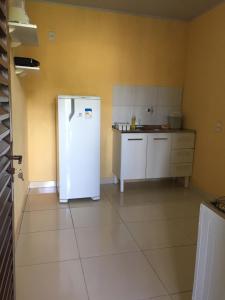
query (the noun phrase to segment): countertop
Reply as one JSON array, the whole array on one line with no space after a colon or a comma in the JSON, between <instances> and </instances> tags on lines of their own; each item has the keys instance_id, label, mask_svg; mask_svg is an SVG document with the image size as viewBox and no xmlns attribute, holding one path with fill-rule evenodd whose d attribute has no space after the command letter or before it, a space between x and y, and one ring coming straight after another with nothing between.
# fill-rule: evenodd
<instances>
[{"instance_id":1,"label":"countertop","mask_svg":"<svg viewBox=\"0 0 225 300\"><path fill-rule=\"evenodd\" d=\"M166 129L162 128L159 126L150 126L146 125L146 126L139 128L138 128L134 130L120 130L114 127L112 127L112 129L117 131L123 134L134 133L183 133L196 133L196 131L192 129Z\"/></svg>"}]
</instances>

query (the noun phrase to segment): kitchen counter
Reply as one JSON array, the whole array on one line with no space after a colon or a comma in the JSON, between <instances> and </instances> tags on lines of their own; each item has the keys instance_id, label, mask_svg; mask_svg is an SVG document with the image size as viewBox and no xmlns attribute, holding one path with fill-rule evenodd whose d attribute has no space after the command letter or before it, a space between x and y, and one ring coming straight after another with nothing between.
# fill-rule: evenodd
<instances>
[{"instance_id":1,"label":"kitchen counter","mask_svg":"<svg viewBox=\"0 0 225 300\"><path fill-rule=\"evenodd\" d=\"M182 133L196 133L196 131L192 129L164 129L158 126L143 126L145 127L138 128L134 130L120 130L114 127L112 127L112 129L118 131L123 134L134 133L177 133L175 132Z\"/></svg>"}]
</instances>

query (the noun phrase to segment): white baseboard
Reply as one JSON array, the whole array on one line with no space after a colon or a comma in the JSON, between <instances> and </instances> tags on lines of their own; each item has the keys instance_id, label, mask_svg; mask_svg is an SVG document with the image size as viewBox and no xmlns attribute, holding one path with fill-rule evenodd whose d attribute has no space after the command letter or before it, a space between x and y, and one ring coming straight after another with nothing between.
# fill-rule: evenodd
<instances>
[{"instance_id":1,"label":"white baseboard","mask_svg":"<svg viewBox=\"0 0 225 300\"><path fill-rule=\"evenodd\" d=\"M56 181L32 181L34 182L30 182L29 187L30 189L35 188L47 188L56 187Z\"/></svg>"},{"instance_id":2,"label":"white baseboard","mask_svg":"<svg viewBox=\"0 0 225 300\"><path fill-rule=\"evenodd\" d=\"M29 183L29 187L30 189L37 188L49 188L56 187L56 181L33 181ZM114 178L112 177L104 177L106 178L101 178L101 184L110 184L114 183Z\"/></svg>"},{"instance_id":3,"label":"white baseboard","mask_svg":"<svg viewBox=\"0 0 225 300\"><path fill-rule=\"evenodd\" d=\"M101 184L104 184L102 185L107 184L113 184L114 182L114 177L103 177L105 178L101 178Z\"/></svg>"}]
</instances>

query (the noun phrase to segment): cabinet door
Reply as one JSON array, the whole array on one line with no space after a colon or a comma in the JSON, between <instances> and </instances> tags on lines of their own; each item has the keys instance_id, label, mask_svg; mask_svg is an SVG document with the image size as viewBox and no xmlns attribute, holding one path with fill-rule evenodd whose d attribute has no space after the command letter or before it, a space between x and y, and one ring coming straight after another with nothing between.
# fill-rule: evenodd
<instances>
[{"instance_id":1,"label":"cabinet door","mask_svg":"<svg viewBox=\"0 0 225 300\"><path fill-rule=\"evenodd\" d=\"M147 135L145 134L122 134L122 149L121 172L121 178L126 179L142 179L146 178L146 162L147 140Z\"/></svg>"},{"instance_id":2,"label":"cabinet door","mask_svg":"<svg viewBox=\"0 0 225 300\"><path fill-rule=\"evenodd\" d=\"M159 134L149 134L148 136L147 157L147 170L146 172L147 178L155 178L170 177L170 166L171 144L171 134L165 133L167 134L161 133Z\"/></svg>"}]
</instances>

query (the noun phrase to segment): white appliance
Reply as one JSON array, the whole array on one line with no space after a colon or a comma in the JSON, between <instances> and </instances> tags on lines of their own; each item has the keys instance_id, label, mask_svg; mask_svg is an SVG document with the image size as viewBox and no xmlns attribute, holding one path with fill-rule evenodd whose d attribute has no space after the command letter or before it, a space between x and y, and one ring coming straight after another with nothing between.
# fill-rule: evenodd
<instances>
[{"instance_id":1,"label":"white appliance","mask_svg":"<svg viewBox=\"0 0 225 300\"><path fill-rule=\"evenodd\" d=\"M58 142L58 173L57 184L60 202L68 202L69 199L82 198L92 198L94 201L100 199L100 97L78 96L58 96Z\"/></svg>"},{"instance_id":2,"label":"white appliance","mask_svg":"<svg viewBox=\"0 0 225 300\"><path fill-rule=\"evenodd\" d=\"M224 212L217 208L211 203L202 203L200 210L200 218L199 225L198 242L196 263L194 287L192 299L195 300L225 300L225 212Z\"/></svg>"}]
</instances>

